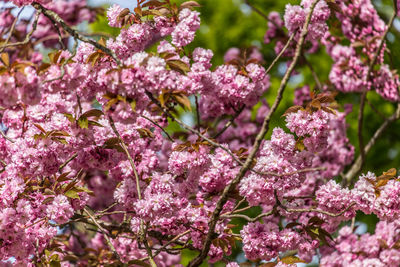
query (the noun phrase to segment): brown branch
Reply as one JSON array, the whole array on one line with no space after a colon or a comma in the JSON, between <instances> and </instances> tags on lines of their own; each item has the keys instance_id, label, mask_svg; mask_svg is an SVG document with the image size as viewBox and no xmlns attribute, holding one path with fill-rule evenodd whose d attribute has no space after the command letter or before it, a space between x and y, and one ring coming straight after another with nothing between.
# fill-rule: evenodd
<instances>
[{"instance_id":1,"label":"brown branch","mask_svg":"<svg viewBox=\"0 0 400 267\"><path fill-rule=\"evenodd\" d=\"M8 44L8 42L7 42L3 45L0 48L0 53L6 48L14 46L24 45L28 43L29 42L32 35L36 30L39 17L41 13L40 9L39 11L36 12L35 18L33 22L31 31L27 34L24 40L20 42L12 43Z\"/></svg>"},{"instance_id":2,"label":"brown branch","mask_svg":"<svg viewBox=\"0 0 400 267\"><path fill-rule=\"evenodd\" d=\"M359 168L357 172L361 170L363 165L365 161L365 150L363 136L362 132L363 128L364 112L365 102L368 90L368 88L366 88L363 92L361 98L361 99L358 116L358 138L361 160ZM380 41L380 43L378 48L369 66L366 78L367 87L369 86L368 84L370 80L373 68L375 64L383 46L385 42L385 39L389 31L392 26L397 14L394 12Z\"/></svg>"},{"instance_id":3,"label":"brown branch","mask_svg":"<svg viewBox=\"0 0 400 267\"><path fill-rule=\"evenodd\" d=\"M6 136L6 135L1 129L0 131L0 135L4 138L12 143L15 143L15 140L12 139Z\"/></svg>"},{"instance_id":4,"label":"brown branch","mask_svg":"<svg viewBox=\"0 0 400 267\"><path fill-rule=\"evenodd\" d=\"M111 116L107 117L109 118L110 125L114 132L116 136L117 136L124 151L129 160L131 166L136 180L136 187L138 195L138 199L141 200L142 198L140 186L140 181L139 177L133 158L132 158L128 149L125 143L121 137L119 133ZM140 236L144 244L148 254L150 263L152 267L157 267L157 266L154 261L151 250L148 244L147 237L147 227L144 227L144 223L142 219L140 221L140 227L141 231L140 232Z\"/></svg>"},{"instance_id":5,"label":"brown branch","mask_svg":"<svg viewBox=\"0 0 400 267\"><path fill-rule=\"evenodd\" d=\"M295 36L295 33L293 33L289 38L282 50L281 50L277 56L272 62L268 68L267 67L266 73L269 73L273 67L281 57L288 48L293 40Z\"/></svg>"},{"instance_id":6,"label":"brown branch","mask_svg":"<svg viewBox=\"0 0 400 267\"><path fill-rule=\"evenodd\" d=\"M69 158L61 165L60 164L59 171L60 172L61 172L63 168L76 158L78 155L76 152L75 154L74 154Z\"/></svg>"},{"instance_id":7,"label":"brown branch","mask_svg":"<svg viewBox=\"0 0 400 267\"><path fill-rule=\"evenodd\" d=\"M139 176L137 172L133 158L132 158L128 149L125 143L121 137L117 129L116 128L114 121L111 116L107 117L109 118L110 125L115 134L119 140L122 147L126 155L127 156L135 176L136 182L136 187L138 195L138 199L141 200L142 198L140 186L139 182L140 182Z\"/></svg>"},{"instance_id":8,"label":"brown branch","mask_svg":"<svg viewBox=\"0 0 400 267\"><path fill-rule=\"evenodd\" d=\"M86 206L84 209L84 210L88 215L92 221L98 228L101 232L106 240L107 244L116 258L120 261L120 256L116 250L109 237L105 229L98 223L96 219L90 212L87 208Z\"/></svg>"},{"instance_id":9,"label":"brown branch","mask_svg":"<svg viewBox=\"0 0 400 267\"><path fill-rule=\"evenodd\" d=\"M307 59L304 54L303 56L302 54L302 58L309 69L313 77L318 89L321 91L322 91L322 85L312 65Z\"/></svg>"},{"instance_id":10,"label":"brown branch","mask_svg":"<svg viewBox=\"0 0 400 267\"><path fill-rule=\"evenodd\" d=\"M253 218L250 217L246 215L242 214L236 214L226 215L222 215L221 218L230 218L228 219L235 218L240 218L245 220L249 222L254 222L264 217L270 216L271 215L276 211L276 207L274 207L271 211L264 213L262 213L257 216Z\"/></svg>"},{"instance_id":11,"label":"brown branch","mask_svg":"<svg viewBox=\"0 0 400 267\"><path fill-rule=\"evenodd\" d=\"M387 128L390 124L399 119L400 119L400 103L399 103L395 112L388 118L383 122L381 126L377 129L372 137L367 144L364 149L366 155L375 144L378 138L380 138L383 133ZM351 167L349 171L345 174L344 179L347 183L348 184L350 184L352 180L362 168L363 161L361 155L359 155L356 160Z\"/></svg>"},{"instance_id":12,"label":"brown branch","mask_svg":"<svg viewBox=\"0 0 400 267\"><path fill-rule=\"evenodd\" d=\"M58 24L68 33L73 37L76 39L80 40L83 42L88 43L112 57L119 66L123 66L121 62L118 58L113 51L97 42L84 36L77 31L73 29L68 25L66 23L58 14L53 11L47 9L40 4L35 2L31 4L35 9L39 10L48 18L54 23Z\"/></svg>"},{"instance_id":13,"label":"brown branch","mask_svg":"<svg viewBox=\"0 0 400 267\"><path fill-rule=\"evenodd\" d=\"M227 148L207 137L197 130L191 127L172 115L167 108L163 107L159 101L149 92L145 91L146 94L152 102L158 106L163 112L164 113L174 121L176 121L182 128L195 134L206 141L210 144L216 147L218 147L222 149L228 153L235 161L241 165L245 164L241 161Z\"/></svg>"},{"instance_id":14,"label":"brown branch","mask_svg":"<svg viewBox=\"0 0 400 267\"><path fill-rule=\"evenodd\" d=\"M197 130L201 131L200 130L201 127L200 122L201 124L200 119L199 106L198 97L199 96L195 95L195 99L196 111L197 127Z\"/></svg>"},{"instance_id":15,"label":"brown branch","mask_svg":"<svg viewBox=\"0 0 400 267\"><path fill-rule=\"evenodd\" d=\"M169 135L167 131L157 123L148 117L142 114L140 116L154 124L155 126L162 130L167 137L171 142L174 142L173 138Z\"/></svg>"},{"instance_id":16,"label":"brown branch","mask_svg":"<svg viewBox=\"0 0 400 267\"><path fill-rule=\"evenodd\" d=\"M318 209L314 208L304 208L294 209L286 208L285 211L290 212L315 212L319 213L332 217L338 217L342 215L347 211L353 206L357 203L354 203L356 202L352 203L346 208L339 213L333 213Z\"/></svg>"},{"instance_id":17,"label":"brown branch","mask_svg":"<svg viewBox=\"0 0 400 267\"><path fill-rule=\"evenodd\" d=\"M365 101L367 96L368 88L366 88L363 92L361 96L360 108L358 114L358 143L360 151L360 161L354 163L351 169L353 169L353 172L356 171L355 173L351 173L352 177L346 175L347 182L350 182L349 178L351 179L361 170L363 165L365 161L365 157L366 151L365 151L363 134L362 133L364 121L364 113ZM396 12L394 12L386 28L385 32L384 32L380 41L379 46L370 64L369 65L366 79L367 85L371 77L372 72L373 68L385 42L386 36L391 28L396 17Z\"/></svg>"},{"instance_id":18,"label":"brown branch","mask_svg":"<svg viewBox=\"0 0 400 267\"><path fill-rule=\"evenodd\" d=\"M229 192L237 185L251 167L254 159L260 147L261 143L269 129L269 123L282 98L284 90L295 67L299 59L308 30L308 26L310 23L311 17L314 9L319 0L315 0L311 5L309 14L308 14L302 29L300 37L295 51L295 55L292 62L288 68L281 82L276 99L269 112L265 118L261 129L257 136L252 149L244 164L237 175L223 191L221 196L217 203L214 211L209 222L209 229L201 253L187 265L190 267L199 266L207 256L212 242L216 225L220 214L224 205L227 201Z\"/></svg>"},{"instance_id":19,"label":"brown branch","mask_svg":"<svg viewBox=\"0 0 400 267\"><path fill-rule=\"evenodd\" d=\"M3 44L0 48L0 53L2 53L7 46L12 36L16 25L20 15L24 9L26 7L22 7L20 11L18 13L13 22L9 31L9 34L5 41L4 46Z\"/></svg>"},{"instance_id":20,"label":"brown branch","mask_svg":"<svg viewBox=\"0 0 400 267\"><path fill-rule=\"evenodd\" d=\"M222 134L232 125L234 121L241 113L244 110L245 106L244 104L240 109L236 111L236 112L232 117L219 132L212 137L214 139L218 138L221 134Z\"/></svg>"}]
</instances>

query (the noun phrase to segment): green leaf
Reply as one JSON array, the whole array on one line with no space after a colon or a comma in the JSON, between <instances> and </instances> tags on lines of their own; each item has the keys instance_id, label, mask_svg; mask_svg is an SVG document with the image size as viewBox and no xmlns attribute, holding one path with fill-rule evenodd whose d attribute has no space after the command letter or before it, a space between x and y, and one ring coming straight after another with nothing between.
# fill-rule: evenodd
<instances>
[{"instance_id":1,"label":"green leaf","mask_svg":"<svg viewBox=\"0 0 400 267\"><path fill-rule=\"evenodd\" d=\"M50 266L53 267L61 267L60 261L58 260L53 260L51 261L50 262Z\"/></svg>"},{"instance_id":2,"label":"green leaf","mask_svg":"<svg viewBox=\"0 0 400 267\"><path fill-rule=\"evenodd\" d=\"M62 114L72 123L75 123L76 121L75 117L71 114L67 113Z\"/></svg>"},{"instance_id":3,"label":"green leaf","mask_svg":"<svg viewBox=\"0 0 400 267\"><path fill-rule=\"evenodd\" d=\"M79 194L78 196L78 192L73 189L70 190L64 193L65 196L69 198L76 199L80 199Z\"/></svg>"},{"instance_id":4,"label":"green leaf","mask_svg":"<svg viewBox=\"0 0 400 267\"><path fill-rule=\"evenodd\" d=\"M136 107L136 100L132 100L130 103L132 111L135 111Z\"/></svg>"},{"instance_id":5,"label":"green leaf","mask_svg":"<svg viewBox=\"0 0 400 267\"><path fill-rule=\"evenodd\" d=\"M87 117L85 118L92 117L99 117L105 114L100 110L98 109L93 109L88 111L87 111L80 116L83 117Z\"/></svg>"},{"instance_id":6,"label":"green leaf","mask_svg":"<svg viewBox=\"0 0 400 267\"><path fill-rule=\"evenodd\" d=\"M88 118L86 117L81 116L78 120L77 122L80 128L81 127L83 129L88 129L89 121L88 123Z\"/></svg>"},{"instance_id":7,"label":"green leaf","mask_svg":"<svg viewBox=\"0 0 400 267\"><path fill-rule=\"evenodd\" d=\"M104 126L97 122L92 120L89 120L88 123L90 125L92 125L100 127L104 127Z\"/></svg>"}]
</instances>

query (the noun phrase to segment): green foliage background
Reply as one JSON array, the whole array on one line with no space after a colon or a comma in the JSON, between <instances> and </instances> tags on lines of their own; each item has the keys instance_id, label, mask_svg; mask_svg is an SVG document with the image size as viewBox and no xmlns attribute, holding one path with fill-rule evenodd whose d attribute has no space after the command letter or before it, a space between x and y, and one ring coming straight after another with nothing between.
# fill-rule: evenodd
<instances>
[{"instance_id":1,"label":"green foliage background","mask_svg":"<svg viewBox=\"0 0 400 267\"><path fill-rule=\"evenodd\" d=\"M267 45L263 44L263 37L267 29L267 21L262 17L254 12L241 0L197 0L203 6L198 9L201 13L202 25L194 41L189 47L202 47L212 49L214 53L213 66L223 63L223 57L225 52L232 47L244 48L253 45L260 47L266 62L265 66L268 66L275 56L272 44ZM367 156L363 172L372 171L378 174L393 167L398 169L400 161L400 122L395 122L388 129ZM386 101L374 92L370 92L367 97L371 103L380 114L374 111L370 106L366 105L364 129L364 141L368 140L383 121L383 116L388 117L395 111L395 105ZM295 88L307 84L314 89L315 83L307 67L299 65L296 70L300 73L292 78L284 94L284 98L271 123L270 129L277 126L285 128L284 120L281 116L285 110L293 104L293 93ZM348 131L348 137L356 149L356 157L358 153L357 128L357 117L360 99L360 94L339 94L337 99L343 111L343 104L349 103L353 105L353 112L348 115L347 120L349 126ZM324 49L320 49L317 53L307 56L317 73L321 82L327 81L332 62L331 58L327 55ZM300 0L249 0L250 3L258 8L265 14L276 10L283 15L286 4L299 4ZM400 54L399 43L400 35L398 30L393 27L389 34L387 46L392 52L386 56L387 62L391 62L392 68L397 70L400 66ZM270 104L274 101L285 65L285 58L271 71L271 86L265 97ZM391 0L377 0L373 1L383 19L386 23L393 11ZM93 32L106 32L115 36L119 31L108 26L105 17L100 17L98 21L90 26ZM358 214L357 221L361 221L367 224L369 232L373 232L377 221L376 217ZM182 263L186 264L195 254L185 251ZM240 252L240 247L236 249L230 258L234 259ZM235 221L238 225L237 230L241 229L242 221ZM254 210L249 211L249 215L256 214L260 211ZM217 264L214 266L221 266L225 265ZM400 24L398 18L396 24ZM174 1L179 3L184 1Z\"/></svg>"}]
</instances>

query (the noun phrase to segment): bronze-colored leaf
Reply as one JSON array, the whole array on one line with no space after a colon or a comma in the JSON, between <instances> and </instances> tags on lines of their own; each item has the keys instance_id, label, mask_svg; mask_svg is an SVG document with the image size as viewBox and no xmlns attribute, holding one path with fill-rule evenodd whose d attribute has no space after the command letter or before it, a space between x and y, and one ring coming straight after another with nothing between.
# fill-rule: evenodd
<instances>
[{"instance_id":1,"label":"bronze-colored leaf","mask_svg":"<svg viewBox=\"0 0 400 267\"><path fill-rule=\"evenodd\" d=\"M105 47L106 45L106 41L102 36L98 42L99 44Z\"/></svg>"},{"instance_id":2,"label":"bronze-colored leaf","mask_svg":"<svg viewBox=\"0 0 400 267\"><path fill-rule=\"evenodd\" d=\"M140 134L141 138L154 138L154 135L149 129L145 128L139 128L141 129L136 129L139 133Z\"/></svg>"},{"instance_id":3,"label":"bronze-colored leaf","mask_svg":"<svg viewBox=\"0 0 400 267\"><path fill-rule=\"evenodd\" d=\"M311 106L309 107L311 107L318 110L321 109L321 102L317 99L315 99L311 101L309 105Z\"/></svg>"},{"instance_id":4,"label":"bronze-colored leaf","mask_svg":"<svg viewBox=\"0 0 400 267\"><path fill-rule=\"evenodd\" d=\"M273 267L277 265L279 263L275 262L267 262L269 263L264 263L258 266L259 267ZM241 267L243 266L243 267L247 266L245 267L250 266L254 266L251 264L248 265L240 264Z\"/></svg>"},{"instance_id":5,"label":"bronze-colored leaf","mask_svg":"<svg viewBox=\"0 0 400 267\"><path fill-rule=\"evenodd\" d=\"M40 125L35 123L33 125L43 133L46 134L46 130Z\"/></svg>"},{"instance_id":6,"label":"bronze-colored leaf","mask_svg":"<svg viewBox=\"0 0 400 267\"><path fill-rule=\"evenodd\" d=\"M98 109L93 109L88 111L87 111L80 116L83 117L87 117L85 118L92 117L99 117L105 114L100 110Z\"/></svg>"},{"instance_id":7,"label":"bronze-colored leaf","mask_svg":"<svg viewBox=\"0 0 400 267\"><path fill-rule=\"evenodd\" d=\"M53 64L57 64L59 58L61 54L62 50L58 50L60 51L54 51L48 54L50 61Z\"/></svg>"},{"instance_id":8,"label":"bronze-colored leaf","mask_svg":"<svg viewBox=\"0 0 400 267\"><path fill-rule=\"evenodd\" d=\"M135 9L134 7L134 12L141 17L143 14L142 15L142 11L141 7L136 7Z\"/></svg>"},{"instance_id":9,"label":"bronze-colored leaf","mask_svg":"<svg viewBox=\"0 0 400 267\"><path fill-rule=\"evenodd\" d=\"M383 175L387 175L393 177L396 175L397 171L395 168L393 168L389 169L387 172L383 172Z\"/></svg>"},{"instance_id":10,"label":"bronze-colored leaf","mask_svg":"<svg viewBox=\"0 0 400 267\"><path fill-rule=\"evenodd\" d=\"M304 110L305 109L301 106L295 105L297 106L293 106L289 108L288 108L282 116L282 117L286 116L291 113L294 113L300 110Z\"/></svg>"},{"instance_id":11,"label":"bronze-colored leaf","mask_svg":"<svg viewBox=\"0 0 400 267\"><path fill-rule=\"evenodd\" d=\"M151 0L147 2L143 4L142 3L142 8L147 7L157 7L161 6L165 4L165 2L163 2L156 0Z\"/></svg>"},{"instance_id":12,"label":"bronze-colored leaf","mask_svg":"<svg viewBox=\"0 0 400 267\"><path fill-rule=\"evenodd\" d=\"M10 67L10 59L8 53L4 52L5 53L0 54L1 61L2 61L4 65L8 67L9 65Z\"/></svg>"},{"instance_id":13,"label":"bronze-colored leaf","mask_svg":"<svg viewBox=\"0 0 400 267\"><path fill-rule=\"evenodd\" d=\"M174 98L175 98L178 104L179 104L187 110L189 111L193 110L191 108L191 104L189 99L186 95L182 94L174 94Z\"/></svg>"},{"instance_id":14,"label":"bronze-colored leaf","mask_svg":"<svg viewBox=\"0 0 400 267\"><path fill-rule=\"evenodd\" d=\"M124 8L117 17L117 21L119 21L124 18L124 17L130 13L130 10L128 8Z\"/></svg>"},{"instance_id":15,"label":"bronze-colored leaf","mask_svg":"<svg viewBox=\"0 0 400 267\"><path fill-rule=\"evenodd\" d=\"M50 67L51 65L47 63L44 63L40 65L37 69L37 74L40 75L47 71Z\"/></svg>"},{"instance_id":16,"label":"bronze-colored leaf","mask_svg":"<svg viewBox=\"0 0 400 267\"><path fill-rule=\"evenodd\" d=\"M324 223L326 222L322 219L316 216L315 216L311 218L310 218L308 222L309 225L317 225L319 226L323 224Z\"/></svg>"},{"instance_id":17,"label":"bronze-colored leaf","mask_svg":"<svg viewBox=\"0 0 400 267\"><path fill-rule=\"evenodd\" d=\"M171 69L179 72L183 74L190 71L190 67L184 62L180 60L169 60L168 59L167 64Z\"/></svg>"},{"instance_id":18,"label":"bronze-colored leaf","mask_svg":"<svg viewBox=\"0 0 400 267\"><path fill-rule=\"evenodd\" d=\"M142 15L145 16L149 15L158 16L163 16L163 14L159 11L155 9L149 9L151 10L146 10L142 11Z\"/></svg>"},{"instance_id":19,"label":"bronze-colored leaf","mask_svg":"<svg viewBox=\"0 0 400 267\"><path fill-rule=\"evenodd\" d=\"M181 4L179 9L181 10L185 8L193 9L195 7L201 7L201 5L195 1L188 1L186 2L185 2Z\"/></svg>"},{"instance_id":20,"label":"bronze-colored leaf","mask_svg":"<svg viewBox=\"0 0 400 267\"><path fill-rule=\"evenodd\" d=\"M285 257L280 259L280 261L286 264L290 264L303 263L307 263L303 260L302 260L296 256L287 256Z\"/></svg>"},{"instance_id":21,"label":"bronze-colored leaf","mask_svg":"<svg viewBox=\"0 0 400 267\"><path fill-rule=\"evenodd\" d=\"M388 183L389 179L381 179L377 180L375 187L376 186L378 188L384 186Z\"/></svg>"}]
</instances>

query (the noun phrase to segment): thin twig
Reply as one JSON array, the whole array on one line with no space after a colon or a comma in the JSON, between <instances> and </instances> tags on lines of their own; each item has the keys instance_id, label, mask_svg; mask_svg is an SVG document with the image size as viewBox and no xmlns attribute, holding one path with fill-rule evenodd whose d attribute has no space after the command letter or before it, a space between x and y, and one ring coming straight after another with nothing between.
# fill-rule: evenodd
<instances>
[{"instance_id":1,"label":"thin twig","mask_svg":"<svg viewBox=\"0 0 400 267\"><path fill-rule=\"evenodd\" d=\"M268 21L270 21L267 15L265 14L260 10L251 4L250 3L248 0L243 1L255 12Z\"/></svg>"},{"instance_id":2,"label":"thin twig","mask_svg":"<svg viewBox=\"0 0 400 267\"><path fill-rule=\"evenodd\" d=\"M281 50L277 56L272 62L268 68L267 67L266 73L269 73L273 67L278 61L284 53L288 48L293 40L295 36L295 33L293 33L289 38L282 50Z\"/></svg>"},{"instance_id":3,"label":"thin twig","mask_svg":"<svg viewBox=\"0 0 400 267\"><path fill-rule=\"evenodd\" d=\"M120 256L116 250L109 237L105 229L100 225L96 219L87 208L86 206L84 209L84 210L88 215L92 221L98 228L101 232L106 240L107 243L112 252L118 260L120 260Z\"/></svg>"},{"instance_id":4,"label":"thin twig","mask_svg":"<svg viewBox=\"0 0 400 267\"><path fill-rule=\"evenodd\" d=\"M15 140L12 139L6 136L6 135L1 129L0 131L0 135L4 138L12 143L15 143Z\"/></svg>"},{"instance_id":5,"label":"thin twig","mask_svg":"<svg viewBox=\"0 0 400 267\"><path fill-rule=\"evenodd\" d=\"M154 124L156 126L164 132L164 133L171 142L174 142L173 138L169 135L167 131L157 123L148 117L142 114L140 116Z\"/></svg>"},{"instance_id":6,"label":"thin twig","mask_svg":"<svg viewBox=\"0 0 400 267\"><path fill-rule=\"evenodd\" d=\"M290 212L315 212L319 213L332 217L338 217L342 215L346 212L353 206L357 203L351 203L349 206L340 212L338 213L333 213L318 209L314 208L297 208L299 209L292 208L294 209L289 208L285 209L285 211Z\"/></svg>"},{"instance_id":7,"label":"thin twig","mask_svg":"<svg viewBox=\"0 0 400 267\"><path fill-rule=\"evenodd\" d=\"M245 106L244 104L240 109L236 111L236 112L220 131L211 138L215 139L217 138L221 135L232 125L234 121L241 113L244 110Z\"/></svg>"},{"instance_id":8,"label":"thin twig","mask_svg":"<svg viewBox=\"0 0 400 267\"><path fill-rule=\"evenodd\" d=\"M307 59L304 54L303 56L302 54L302 57L305 63L311 72L312 75L319 91L322 91L322 85L312 65Z\"/></svg>"},{"instance_id":9,"label":"thin twig","mask_svg":"<svg viewBox=\"0 0 400 267\"><path fill-rule=\"evenodd\" d=\"M380 138L380 137L390 124L399 119L400 119L400 103L399 103L396 110L390 117L385 120L382 124L375 132L367 144L364 149L366 154L370 151L370 150L375 144L378 138ZM352 180L362 168L362 160L361 155L359 155L356 160L351 167L349 171L345 174L344 179L345 177L344 181L348 184L350 184Z\"/></svg>"},{"instance_id":10,"label":"thin twig","mask_svg":"<svg viewBox=\"0 0 400 267\"><path fill-rule=\"evenodd\" d=\"M159 101L149 92L145 91L146 94L152 102L158 106L163 112L164 113L173 120L177 122L182 128L195 134L206 141L210 144L216 147L218 147L222 149L228 153L235 161L241 165L243 165L243 162L242 162L227 148L207 137L203 134L197 130L191 127L177 118L172 115L167 108L163 107Z\"/></svg>"},{"instance_id":11,"label":"thin twig","mask_svg":"<svg viewBox=\"0 0 400 267\"><path fill-rule=\"evenodd\" d=\"M16 25L20 15L24 9L26 7L22 7L15 18L13 22L9 31L9 34L5 41L5 42L0 48L0 53L2 53L7 46L12 36Z\"/></svg>"},{"instance_id":12,"label":"thin twig","mask_svg":"<svg viewBox=\"0 0 400 267\"><path fill-rule=\"evenodd\" d=\"M261 143L269 129L269 124L273 114L274 114L282 98L284 90L295 67L299 59L308 30L308 26L310 23L311 17L314 9L319 0L315 0L312 4L302 29L299 40L297 44L294 57L281 82L276 99L269 112L265 118L261 129L256 138L251 151L244 164L237 175L226 188L225 187L220 198L217 203L209 222L209 229L201 253L188 264L189 267L199 266L207 256L209 251L218 219L223 207L227 201L229 192L237 185L251 167L254 159L260 147Z\"/></svg>"},{"instance_id":13,"label":"thin twig","mask_svg":"<svg viewBox=\"0 0 400 267\"><path fill-rule=\"evenodd\" d=\"M24 40L20 42L12 43L8 44L7 42L3 45L0 48L0 52L1 52L6 48L14 46L24 45L28 43L29 42L32 35L36 30L39 17L41 13L41 12L39 9L36 13L35 18L33 22L31 31L27 34Z\"/></svg>"},{"instance_id":14,"label":"thin twig","mask_svg":"<svg viewBox=\"0 0 400 267\"><path fill-rule=\"evenodd\" d=\"M128 158L134 174L136 181L136 187L139 200L143 199L142 198L140 186L140 181L139 177L133 158L132 158L128 149L125 143L121 137L119 133L111 116L108 116L111 127L118 138L123 149L125 153ZM150 263L152 267L157 267L153 258L151 250L148 244L147 237L146 239L147 231L147 226L145 229L143 220L141 218L140 223L140 227L141 231L140 235L142 239L148 254Z\"/></svg>"},{"instance_id":15,"label":"thin twig","mask_svg":"<svg viewBox=\"0 0 400 267\"><path fill-rule=\"evenodd\" d=\"M384 114L377 109L367 97L366 98L367 103L371 108L374 112L375 112L384 120L388 119L387 118Z\"/></svg>"},{"instance_id":16,"label":"thin twig","mask_svg":"<svg viewBox=\"0 0 400 267\"><path fill-rule=\"evenodd\" d=\"M53 23L57 23L67 32L73 37L82 41L83 42L88 43L112 57L119 66L123 66L121 62L118 58L113 51L97 42L84 36L77 31L73 29L68 25L66 23L58 14L42 6L41 4L35 2L31 5L36 9L42 11L45 16L50 19Z\"/></svg>"},{"instance_id":17,"label":"thin twig","mask_svg":"<svg viewBox=\"0 0 400 267\"><path fill-rule=\"evenodd\" d=\"M275 211L275 209L272 209L271 211L264 213L262 213L257 216L253 218L250 217L246 215L242 214L236 214L226 215L222 215L221 218L230 218L228 219L235 218L240 218L245 220L249 222L253 222L257 221L262 218L265 217L272 215Z\"/></svg>"},{"instance_id":18,"label":"thin twig","mask_svg":"<svg viewBox=\"0 0 400 267\"><path fill-rule=\"evenodd\" d=\"M360 171L365 161L365 150L363 136L363 132L362 134L363 129L364 111L366 96L367 96L368 88L366 88L363 92L361 98L360 106L358 116L358 135L359 147L361 158L361 163L360 167L358 171ZM392 26L397 14L394 12L380 41L379 47L375 53L373 58L369 65L369 66L366 78L367 87L369 86L368 84L370 80L373 68L375 64L383 46L385 42L385 39L389 31Z\"/></svg>"},{"instance_id":19,"label":"thin twig","mask_svg":"<svg viewBox=\"0 0 400 267\"><path fill-rule=\"evenodd\" d=\"M69 158L61 165L60 164L59 171L60 172L61 172L63 168L76 158L78 155L76 152L75 154L74 154Z\"/></svg>"},{"instance_id":20,"label":"thin twig","mask_svg":"<svg viewBox=\"0 0 400 267\"><path fill-rule=\"evenodd\" d=\"M199 107L198 97L199 96L195 95L195 100L196 110L197 126L197 130L200 131L201 126L200 122L200 118Z\"/></svg>"},{"instance_id":21,"label":"thin twig","mask_svg":"<svg viewBox=\"0 0 400 267\"><path fill-rule=\"evenodd\" d=\"M116 128L114 121L111 116L107 117L109 118L110 125L115 134L118 138L123 149L126 155L127 156L135 176L136 182L136 187L139 201L140 200L143 199L142 198L140 186L140 181L139 177L133 158L132 158L128 149L125 143L121 137L117 129Z\"/></svg>"}]
</instances>

